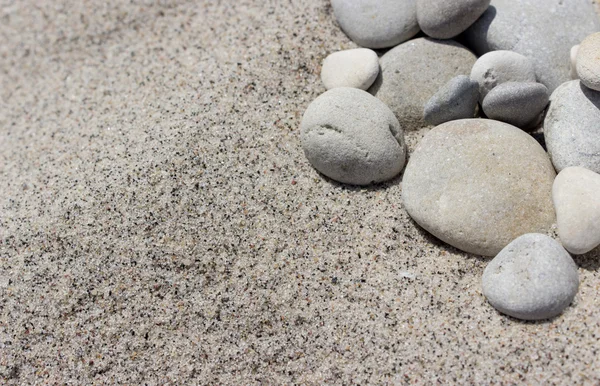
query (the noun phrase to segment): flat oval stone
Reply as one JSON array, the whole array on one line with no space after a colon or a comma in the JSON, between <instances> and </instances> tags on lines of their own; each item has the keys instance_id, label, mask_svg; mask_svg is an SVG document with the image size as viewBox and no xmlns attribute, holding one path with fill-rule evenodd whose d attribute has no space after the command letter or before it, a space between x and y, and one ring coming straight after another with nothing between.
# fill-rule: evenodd
<instances>
[{"instance_id":1,"label":"flat oval stone","mask_svg":"<svg viewBox=\"0 0 600 386\"><path fill-rule=\"evenodd\" d=\"M323 63L321 73L321 78L327 90L338 87L351 87L366 90L371 86L379 73L379 60L377 55L374 51L364 48L358 48L333 53L326 57Z\"/></svg>"},{"instance_id":2,"label":"flat oval stone","mask_svg":"<svg viewBox=\"0 0 600 386\"><path fill-rule=\"evenodd\" d=\"M594 33L583 40L577 52L576 66L578 77L585 86L596 91L600 91L600 62L599 58L600 54L600 33Z\"/></svg>"},{"instance_id":3,"label":"flat oval stone","mask_svg":"<svg viewBox=\"0 0 600 386\"><path fill-rule=\"evenodd\" d=\"M321 173L339 182L356 185L366 185L391 179L401 172L405 164L406 152L403 131L394 115L386 105L365 91L353 88L336 88L326 92L313 101L308 107L301 122L301 141L306 156L312 165Z\"/></svg>"},{"instance_id":4,"label":"flat oval stone","mask_svg":"<svg viewBox=\"0 0 600 386\"><path fill-rule=\"evenodd\" d=\"M493 88L505 82L536 82L536 76L533 64L530 59L520 54L510 51L494 51L481 56L475 63L471 71L471 78L479 83L480 89L480 101L482 101Z\"/></svg>"},{"instance_id":5,"label":"flat oval stone","mask_svg":"<svg viewBox=\"0 0 600 386\"><path fill-rule=\"evenodd\" d=\"M485 119L464 119L445 123L433 129L425 135L410 158L403 177L403 200L408 213L418 224L438 238L459 249L475 254L493 256L518 236L533 232L545 232L554 224L555 216L551 198L552 183L555 177L555 172L546 153L536 140L518 128L501 122Z\"/></svg>"},{"instance_id":6,"label":"flat oval stone","mask_svg":"<svg viewBox=\"0 0 600 386\"><path fill-rule=\"evenodd\" d=\"M490 0L417 0L417 18L419 26L424 33L431 37L439 39L449 39L459 35L463 32L479 18L483 14L490 4Z\"/></svg>"},{"instance_id":7,"label":"flat oval stone","mask_svg":"<svg viewBox=\"0 0 600 386\"><path fill-rule=\"evenodd\" d=\"M492 0L489 8L464 34L466 44L479 55L496 50L510 50L529 57L534 63L538 81L546 85L551 92L561 84L571 79L567 65L571 47L581 42L584 38L600 29L600 23L592 1L582 0Z\"/></svg>"},{"instance_id":8,"label":"flat oval stone","mask_svg":"<svg viewBox=\"0 0 600 386\"><path fill-rule=\"evenodd\" d=\"M558 242L543 234L526 234L516 239L503 249L488 265L484 271L482 279L482 285L483 293L491 305L499 311L507 315L524 320L540 320L552 318L560 314L570 305L578 291L579 285L578 269L572 258Z\"/></svg>"},{"instance_id":9,"label":"flat oval stone","mask_svg":"<svg viewBox=\"0 0 600 386\"><path fill-rule=\"evenodd\" d=\"M342 29L352 41L361 46L375 49L395 46L411 38L419 32L416 14L416 0L330 0L336 18Z\"/></svg>"},{"instance_id":10,"label":"flat oval stone","mask_svg":"<svg viewBox=\"0 0 600 386\"><path fill-rule=\"evenodd\" d=\"M600 245L600 175L584 168L578 167L569 167L562 170L555 180L553 187L553 199L557 215L558 233L564 247L573 254L585 254Z\"/></svg>"},{"instance_id":11,"label":"flat oval stone","mask_svg":"<svg viewBox=\"0 0 600 386\"><path fill-rule=\"evenodd\" d=\"M600 92L592 90L582 85L578 79L561 85L550 97L550 105L544 121L544 131L545 141L554 166L558 172L569 166L581 166L600 174Z\"/></svg>"},{"instance_id":12,"label":"flat oval stone","mask_svg":"<svg viewBox=\"0 0 600 386\"><path fill-rule=\"evenodd\" d=\"M424 106L438 90L453 78L459 75L468 75L477 58L472 53L460 44L450 40L437 40L429 38L418 38L400 45L389 51L381 57L380 62L381 69L380 74L369 91L389 106L396 115L402 126L405 130L413 130L425 126L423 114Z\"/></svg>"},{"instance_id":13,"label":"flat oval stone","mask_svg":"<svg viewBox=\"0 0 600 386\"><path fill-rule=\"evenodd\" d=\"M521 82L506 82L496 87L489 92L483 101L482 108L488 118L508 123L523 129L527 129L537 125L540 120L540 115L547 106L549 99L548 89L542 84L529 82L527 83Z\"/></svg>"},{"instance_id":14,"label":"flat oval stone","mask_svg":"<svg viewBox=\"0 0 600 386\"><path fill-rule=\"evenodd\" d=\"M432 97L426 104L424 108L424 118L426 123L430 125L436 125L453 120L472 118L476 115L479 97L479 86L477 82L473 81L466 75L460 75L452 79L437 92Z\"/></svg>"}]
</instances>

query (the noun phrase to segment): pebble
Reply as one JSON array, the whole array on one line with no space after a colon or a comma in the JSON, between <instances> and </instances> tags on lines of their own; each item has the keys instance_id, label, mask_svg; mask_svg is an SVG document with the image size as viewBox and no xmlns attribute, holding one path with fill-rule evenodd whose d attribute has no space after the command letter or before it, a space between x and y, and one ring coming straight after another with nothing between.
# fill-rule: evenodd
<instances>
[{"instance_id":1,"label":"pebble","mask_svg":"<svg viewBox=\"0 0 600 386\"><path fill-rule=\"evenodd\" d=\"M419 32L416 13L416 0L330 0L336 18L343 31L347 34L349 38L360 46L377 49L395 46L411 38Z\"/></svg>"},{"instance_id":2,"label":"pebble","mask_svg":"<svg viewBox=\"0 0 600 386\"><path fill-rule=\"evenodd\" d=\"M579 80L573 80L562 85L551 94L550 105L544 121L544 131L545 141L554 166L558 172L569 166L581 166L600 174L600 92L591 90L581 84Z\"/></svg>"},{"instance_id":3,"label":"pebble","mask_svg":"<svg viewBox=\"0 0 600 386\"><path fill-rule=\"evenodd\" d=\"M557 241L543 234L530 233L523 235L512 242L507 246L489 263L484 271L482 279L483 293L491 305L502 313L522 320L542 320L552 318L560 314L570 305L578 291L579 285L578 269L570 255Z\"/></svg>"},{"instance_id":4,"label":"pebble","mask_svg":"<svg viewBox=\"0 0 600 386\"><path fill-rule=\"evenodd\" d=\"M536 74L532 61L523 55L510 51L494 51L483 55L475 63L471 71L471 78L479 83L480 89L480 101L483 101L489 92L495 87L506 82L536 82Z\"/></svg>"},{"instance_id":5,"label":"pebble","mask_svg":"<svg viewBox=\"0 0 600 386\"><path fill-rule=\"evenodd\" d=\"M302 145L306 156L315 169L330 178L339 182L356 185L366 185L391 179L401 172L405 164L406 152L403 131L394 115L386 105L365 91L354 88L336 88L326 92L313 101L308 107L301 122L301 135Z\"/></svg>"},{"instance_id":6,"label":"pebble","mask_svg":"<svg viewBox=\"0 0 600 386\"><path fill-rule=\"evenodd\" d=\"M600 175L582 167L569 167L562 170L557 177L553 186L553 199L557 215L558 233L564 247L573 254L585 254L600 245Z\"/></svg>"},{"instance_id":7,"label":"pebble","mask_svg":"<svg viewBox=\"0 0 600 386\"><path fill-rule=\"evenodd\" d=\"M555 216L551 198L551 190L555 172L546 153L536 140L518 128L501 122L484 119L464 119L445 123L433 129L425 135L410 158L403 177L403 202L410 216L422 227L440 239L457 248L478 255L493 256L518 236L526 233L547 231L554 224Z\"/></svg>"},{"instance_id":8,"label":"pebble","mask_svg":"<svg viewBox=\"0 0 600 386\"><path fill-rule=\"evenodd\" d=\"M488 118L508 123L523 129L528 129L537 125L540 121L541 114L548 104L549 98L549 94L547 88L542 84L538 83L510 82L506 82L496 87L489 92L483 101L482 108Z\"/></svg>"},{"instance_id":9,"label":"pebble","mask_svg":"<svg viewBox=\"0 0 600 386\"><path fill-rule=\"evenodd\" d=\"M576 68L577 60L577 56L579 49L579 45L578 45L571 47L570 56L570 69L571 79L579 79L579 77L577 73L577 66Z\"/></svg>"},{"instance_id":10,"label":"pebble","mask_svg":"<svg viewBox=\"0 0 600 386\"><path fill-rule=\"evenodd\" d=\"M473 81L466 75L460 75L453 78L436 93L432 97L425 105L424 110L424 119L427 124L435 126L445 122L459 119L474 118L478 106L479 94L479 87L477 82Z\"/></svg>"},{"instance_id":11,"label":"pebble","mask_svg":"<svg viewBox=\"0 0 600 386\"><path fill-rule=\"evenodd\" d=\"M477 55L482 55L490 51L501 50L511 50L526 56L533 61L539 82L547 86L551 92L561 84L571 79L567 65L569 58L569 51L573 45L579 44L584 38L600 29L600 23L591 0L492 0L490 8L463 34L467 46L474 50Z\"/></svg>"},{"instance_id":12,"label":"pebble","mask_svg":"<svg viewBox=\"0 0 600 386\"><path fill-rule=\"evenodd\" d=\"M380 74L369 91L387 104L396 115L405 130L412 130L420 128L426 125L423 117L424 106L436 92L453 78L459 75L468 75L477 58L463 46L451 40L437 40L429 38L418 38L395 47L382 56L380 60L381 69Z\"/></svg>"},{"instance_id":13,"label":"pebble","mask_svg":"<svg viewBox=\"0 0 600 386\"><path fill-rule=\"evenodd\" d=\"M600 32L586 37L580 45L576 57L576 68L578 77L585 86L596 91L600 91L600 62L599 58L600 54Z\"/></svg>"},{"instance_id":14,"label":"pebble","mask_svg":"<svg viewBox=\"0 0 600 386\"><path fill-rule=\"evenodd\" d=\"M424 33L431 37L439 39L450 39L462 33L482 15L490 5L490 0L417 0L417 18L419 26Z\"/></svg>"},{"instance_id":15,"label":"pebble","mask_svg":"<svg viewBox=\"0 0 600 386\"><path fill-rule=\"evenodd\" d=\"M321 73L321 78L327 90L338 87L351 87L366 90L372 85L379 73L379 60L377 55L374 51L364 48L358 48L333 53L326 57L323 63Z\"/></svg>"}]
</instances>

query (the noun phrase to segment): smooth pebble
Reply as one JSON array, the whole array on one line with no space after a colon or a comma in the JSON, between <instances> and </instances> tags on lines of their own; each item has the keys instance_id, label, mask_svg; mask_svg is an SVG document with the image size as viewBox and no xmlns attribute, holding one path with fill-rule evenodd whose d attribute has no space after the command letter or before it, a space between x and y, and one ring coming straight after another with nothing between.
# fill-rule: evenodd
<instances>
[{"instance_id":1,"label":"smooth pebble","mask_svg":"<svg viewBox=\"0 0 600 386\"><path fill-rule=\"evenodd\" d=\"M418 224L438 238L464 251L480 255L493 256L518 236L526 233L547 231L554 222L555 216L551 198L551 190L555 172L546 153L536 140L518 128L501 122L485 119L464 119L445 123L433 129L425 135L411 156L403 176L402 193L404 205L409 214Z\"/></svg>"},{"instance_id":2,"label":"smooth pebble","mask_svg":"<svg viewBox=\"0 0 600 386\"><path fill-rule=\"evenodd\" d=\"M321 78L327 90L338 87L351 87L366 90L372 85L379 73L379 60L377 55L374 51L364 48L358 48L333 53L326 57L323 63L321 73Z\"/></svg>"},{"instance_id":3,"label":"smooth pebble","mask_svg":"<svg viewBox=\"0 0 600 386\"><path fill-rule=\"evenodd\" d=\"M473 81L467 75L460 75L448 81L438 92L437 91L425 105L424 110L424 118L426 123L430 125L436 125L453 120L472 118L475 116L478 104L479 96L479 87L477 82Z\"/></svg>"},{"instance_id":4,"label":"smooth pebble","mask_svg":"<svg viewBox=\"0 0 600 386\"><path fill-rule=\"evenodd\" d=\"M502 313L522 320L542 320L552 318L562 313L571 303L578 292L579 284L578 269L572 258L558 242L548 236L541 234L531 233L519 237L504 248L485 268L482 279L482 285L483 293L491 305Z\"/></svg>"},{"instance_id":5,"label":"smooth pebble","mask_svg":"<svg viewBox=\"0 0 600 386\"><path fill-rule=\"evenodd\" d=\"M600 92L600 32L586 37L581 43L577 52L576 63L577 74L582 83L587 87Z\"/></svg>"},{"instance_id":6,"label":"smooth pebble","mask_svg":"<svg viewBox=\"0 0 600 386\"><path fill-rule=\"evenodd\" d=\"M489 92L483 101L482 108L488 118L508 123L523 129L528 129L539 124L541 114L548 104L549 98L549 94L547 88L542 84L538 83L510 82L506 82L496 87Z\"/></svg>"},{"instance_id":7,"label":"smooth pebble","mask_svg":"<svg viewBox=\"0 0 600 386\"><path fill-rule=\"evenodd\" d=\"M600 175L582 167L569 167L564 169L558 174L553 186L553 199L557 215L558 233L564 247L573 254L583 254L588 252L600 245Z\"/></svg>"},{"instance_id":8,"label":"smooth pebble","mask_svg":"<svg viewBox=\"0 0 600 386\"><path fill-rule=\"evenodd\" d=\"M394 115L386 105L365 91L354 88L334 88L321 95L308 106L301 123L301 141L306 156L311 164L321 173L334 180L344 183L356 185L366 185L391 179L401 172L405 164L406 152L403 131Z\"/></svg>"},{"instance_id":9,"label":"smooth pebble","mask_svg":"<svg viewBox=\"0 0 600 386\"><path fill-rule=\"evenodd\" d=\"M449 39L458 35L463 32L479 18L483 14L490 4L490 0L417 0L417 18L419 26L424 33L431 37L439 39Z\"/></svg>"}]
</instances>

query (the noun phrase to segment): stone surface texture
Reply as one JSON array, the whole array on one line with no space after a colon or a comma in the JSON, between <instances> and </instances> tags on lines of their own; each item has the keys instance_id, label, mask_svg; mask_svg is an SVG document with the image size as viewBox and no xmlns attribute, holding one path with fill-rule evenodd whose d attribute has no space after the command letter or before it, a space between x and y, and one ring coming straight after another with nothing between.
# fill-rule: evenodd
<instances>
[{"instance_id":1,"label":"stone surface texture","mask_svg":"<svg viewBox=\"0 0 600 386\"><path fill-rule=\"evenodd\" d=\"M437 92L432 97L425 105L423 114L425 122L430 125L436 125L453 120L472 118L475 116L477 110L479 97L479 84L465 75L460 75L452 79Z\"/></svg>"},{"instance_id":2,"label":"stone surface texture","mask_svg":"<svg viewBox=\"0 0 600 386\"><path fill-rule=\"evenodd\" d=\"M570 55L570 72L571 78L572 80L579 79L579 76L577 72L577 56L579 49L579 45L576 45L571 48Z\"/></svg>"},{"instance_id":3,"label":"stone surface texture","mask_svg":"<svg viewBox=\"0 0 600 386\"><path fill-rule=\"evenodd\" d=\"M523 129L528 129L537 125L541 120L540 115L548 104L549 96L547 88L543 85L539 83L526 82L506 82L496 87L489 92L483 101L482 108L488 118L505 122Z\"/></svg>"},{"instance_id":4,"label":"stone surface texture","mask_svg":"<svg viewBox=\"0 0 600 386\"><path fill-rule=\"evenodd\" d=\"M417 223L438 238L457 248L478 255L493 256L518 236L527 233L548 231L555 220L555 216L551 198L551 190L555 173L545 151L532 137L515 127L498 121L479 119L469 119L449 122L436 127L426 134L412 155L404 173L402 198L407 211Z\"/></svg>"},{"instance_id":5,"label":"stone surface texture","mask_svg":"<svg viewBox=\"0 0 600 386\"><path fill-rule=\"evenodd\" d=\"M563 246L570 252L574 254L582 254L590 252L600 244L600 175L582 167L569 167L562 170L558 175L553 185L553 200L557 215L558 233Z\"/></svg>"},{"instance_id":6,"label":"stone surface texture","mask_svg":"<svg viewBox=\"0 0 600 386\"><path fill-rule=\"evenodd\" d=\"M389 106L396 115L402 127L406 130L414 130L425 125L423 114L424 106L439 89L456 76L469 74L476 58L471 52L461 45L451 40L438 40L427 38L417 38L395 47L380 58L380 74L369 91Z\"/></svg>"},{"instance_id":7,"label":"stone surface texture","mask_svg":"<svg viewBox=\"0 0 600 386\"><path fill-rule=\"evenodd\" d=\"M375 49L393 47L411 38L419 32L416 13L416 0L331 0L334 14L340 26L350 39L360 46Z\"/></svg>"},{"instance_id":8,"label":"stone surface texture","mask_svg":"<svg viewBox=\"0 0 600 386\"><path fill-rule=\"evenodd\" d=\"M394 177L403 169L406 157L406 150L403 131L391 110L381 101L365 91L353 88L336 88L326 92L311 103L304 114L300 125L302 144L306 156L312 165L321 173L339 182L357 185L365 185L385 181Z\"/></svg>"},{"instance_id":9,"label":"stone surface texture","mask_svg":"<svg viewBox=\"0 0 600 386\"><path fill-rule=\"evenodd\" d=\"M419 26L424 33L433 38L440 39L448 39L456 37L463 32L479 18L483 14L490 4L490 0L417 0L417 18Z\"/></svg>"},{"instance_id":10,"label":"stone surface texture","mask_svg":"<svg viewBox=\"0 0 600 386\"><path fill-rule=\"evenodd\" d=\"M479 55L496 50L509 50L517 52L530 58L534 63L538 81L546 85L551 92L564 82L570 80L568 64L570 47L578 44L587 36L600 30L600 22L594 10L593 2L589 0L492 0L489 9L465 33L466 44Z\"/></svg>"},{"instance_id":11,"label":"stone surface texture","mask_svg":"<svg viewBox=\"0 0 600 386\"><path fill-rule=\"evenodd\" d=\"M576 54L576 66L577 74L582 84L591 89L598 91L600 91L600 33L597 32L587 37L582 41Z\"/></svg>"},{"instance_id":12,"label":"stone surface texture","mask_svg":"<svg viewBox=\"0 0 600 386\"><path fill-rule=\"evenodd\" d=\"M335 52L326 57L323 63L321 73L321 79L327 90L338 87L351 87L366 90L372 85L379 73L379 59L376 53L369 49L360 48Z\"/></svg>"},{"instance_id":13,"label":"stone surface texture","mask_svg":"<svg viewBox=\"0 0 600 386\"><path fill-rule=\"evenodd\" d=\"M482 282L483 292L490 304L503 313L519 319L530 320L542 320L552 318L559 315L570 305L578 291L579 285L578 269L570 255L558 242L546 235L533 233L521 236L504 248L488 265L483 273Z\"/></svg>"},{"instance_id":14,"label":"stone surface texture","mask_svg":"<svg viewBox=\"0 0 600 386\"><path fill-rule=\"evenodd\" d=\"M557 172L569 166L581 166L600 174L600 92L592 90L582 85L578 79L561 85L550 97L550 104L544 122L544 134L547 148Z\"/></svg>"}]
</instances>

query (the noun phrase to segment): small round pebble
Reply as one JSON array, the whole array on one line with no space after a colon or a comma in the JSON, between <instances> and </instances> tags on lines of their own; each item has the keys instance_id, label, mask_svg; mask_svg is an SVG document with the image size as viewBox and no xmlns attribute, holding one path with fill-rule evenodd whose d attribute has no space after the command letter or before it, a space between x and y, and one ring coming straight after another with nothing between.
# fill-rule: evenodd
<instances>
[{"instance_id":1,"label":"small round pebble","mask_svg":"<svg viewBox=\"0 0 600 386\"><path fill-rule=\"evenodd\" d=\"M462 33L482 15L490 5L490 0L417 0L417 20L422 31L429 36L438 39L450 39Z\"/></svg>"},{"instance_id":2,"label":"small round pebble","mask_svg":"<svg viewBox=\"0 0 600 386\"><path fill-rule=\"evenodd\" d=\"M338 87L349 87L367 90L373 83L379 73L379 60L377 55L374 51L364 48L358 48L333 53L326 57L323 63L321 73L321 78L325 86L328 90Z\"/></svg>"},{"instance_id":3,"label":"small round pebble","mask_svg":"<svg viewBox=\"0 0 600 386\"><path fill-rule=\"evenodd\" d=\"M600 32L587 36L581 43L577 52L576 65L578 77L585 86L596 91L600 91Z\"/></svg>"},{"instance_id":4,"label":"small round pebble","mask_svg":"<svg viewBox=\"0 0 600 386\"><path fill-rule=\"evenodd\" d=\"M330 0L336 18L342 29L352 41L363 47L378 49L395 46L411 38L419 32L416 13L416 0Z\"/></svg>"},{"instance_id":5,"label":"small round pebble","mask_svg":"<svg viewBox=\"0 0 600 386\"><path fill-rule=\"evenodd\" d=\"M557 241L543 234L530 233L519 237L503 249L488 265L484 271L482 279L483 293L491 305L502 313L522 320L542 320L551 318L560 314L570 305L578 291L579 286L578 269L570 255Z\"/></svg>"},{"instance_id":6,"label":"small round pebble","mask_svg":"<svg viewBox=\"0 0 600 386\"><path fill-rule=\"evenodd\" d=\"M600 245L600 175L582 167L569 167L562 170L555 180L553 187L553 199L557 215L558 233L564 247L573 254L585 254Z\"/></svg>"},{"instance_id":7,"label":"small round pebble","mask_svg":"<svg viewBox=\"0 0 600 386\"><path fill-rule=\"evenodd\" d=\"M507 82L496 87L489 92L483 101L482 108L488 118L497 120L508 123L523 129L528 129L537 125L540 121L540 115L547 106L549 99L549 94L546 86L539 83Z\"/></svg>"},{"instance_id":8,"label":"small round pebble","mask_svg":"<svg viewBox=\"0 0 600 386\"><path fill-rule=\"evenodd\" d=\"M308 107L301 122L301 135L302 145L306 156L312 165L321 173L339 182L356 185L366 185L391 179L400 173L405 164L406 152L403 131L394 115L386 105L365 91L354 88L336 88L326 92L313 101Z\"/></svg>"},{"instance_id":9,"label":"small round pebble","mask_svg":"<svg viewBox=\"0 0 600 386\"><path fill-rule=\"evenodd\" d=\"M536 82L536 75L534 66L531 60L524 56L515 52L509 51L492 51L480 57L474 65L471 71L471 78L479 83L480 89L480 101L482 101L493 88L505 82Z\"/></svg>"},{"instance_id":10,"label":"small round pebble","mask_svg":"<svg viewBox=\"0 0 600 386\"><path fill-rule=\"evenodd\" d=\"M577 73L577 56L579 49L580 45L576 45L571 48L570 55L570 71L571 79L576 80L574 79L579 79L579 77Z\"/></svg>"},{"instance_id":11,"label":"small round pebble","mask_svg":"<svg viewBox=\"0 0 600 386\"><path fill-rule=\"evenodd\" d=\"M553 163L558 172L569 166L581 166L600 174L600 92L592 90L582 85L579 80L573 80L565 83L555 90L550 97L550 105L544 121L544 135L546 144Z\"/></svg>"},{"instance_id":12,"label":"small round pebble","mask_svg":"<svg viewBox=\"0 0 600 386\"><path fill-rule=\"evenodd\" d=\"M479 96L479 87L477 82L473 81L467 75L459 75L451 80L446 84L425 104L424 111L424 118L426 123L435 126L452 120L472 118L475 116L478 104Z\"/></svg>"},{"instance_id":13,"label":"small round pebble","mask_svg":"<svg viewBox=\"0 0 600 386\"><path fill-rule=\"evenodd\" d=\"M487 119L465 119L448 122L434 128L425 135L411 156L403 176L402 191L403 203L408 213L418 224L438 238L459 249L478 255L494 256L505 246L520 235L533 232L546 232L554 224L555 216L551 196L552 184L556 175L548 156L536 140L521 130L505 123Z\"/></svg>"}]
</instances>

